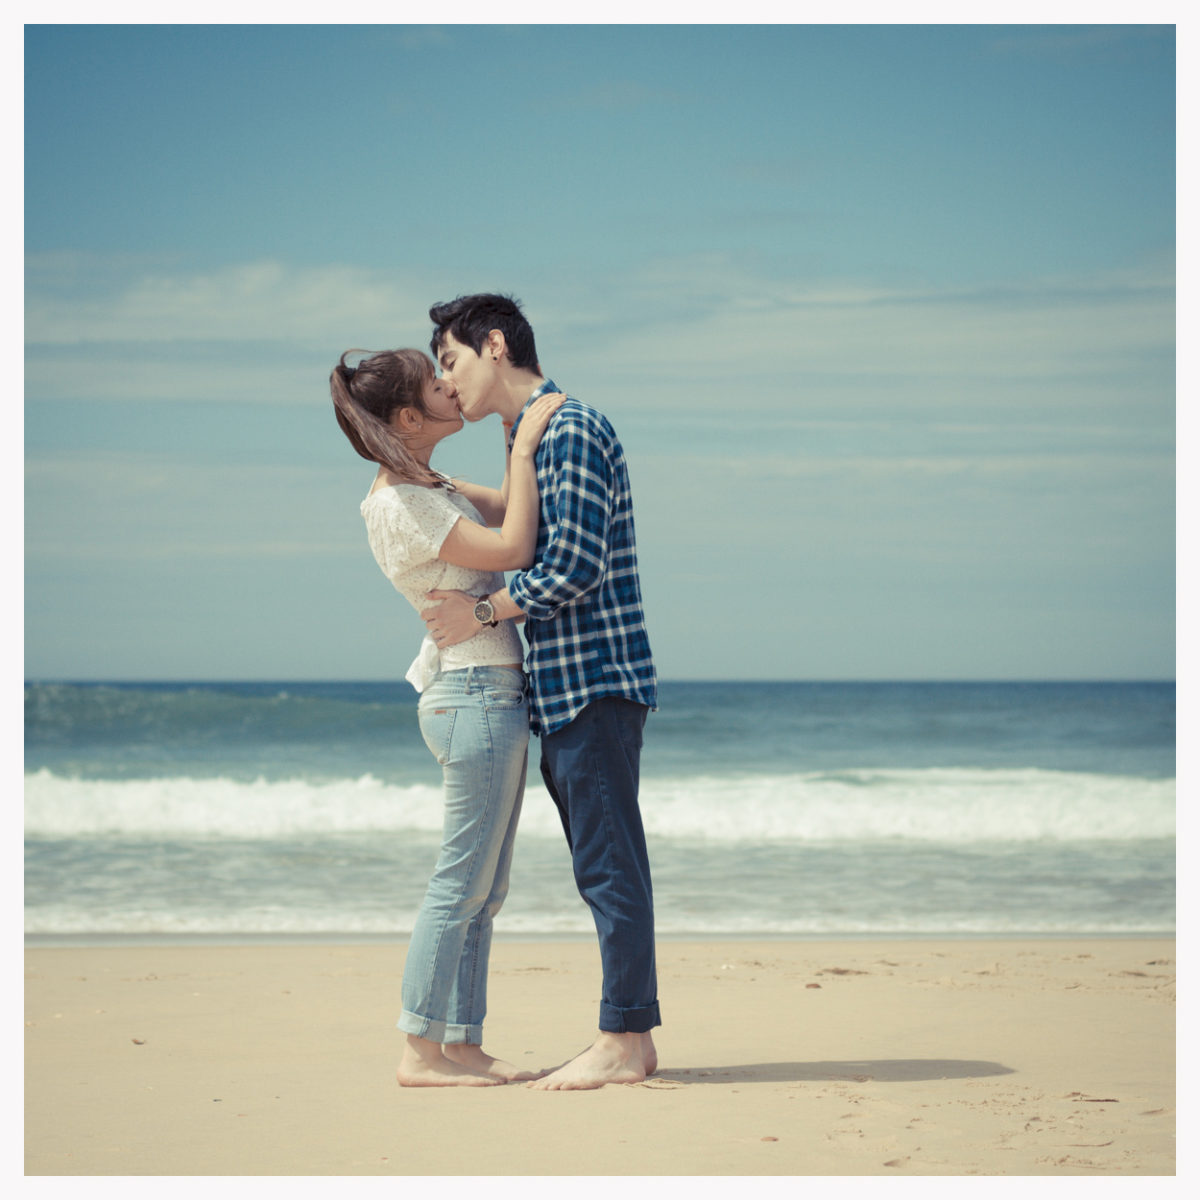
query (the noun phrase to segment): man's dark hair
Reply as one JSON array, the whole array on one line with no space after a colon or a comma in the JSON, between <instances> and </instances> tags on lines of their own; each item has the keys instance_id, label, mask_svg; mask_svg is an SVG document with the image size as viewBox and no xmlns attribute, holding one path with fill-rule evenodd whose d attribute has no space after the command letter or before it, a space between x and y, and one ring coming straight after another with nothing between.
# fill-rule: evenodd
<instances>
[{"instance_id":1,"label":"man's dark hair","mask_svg":"<svg viewBox=\"0 0 1200 1200\"><path fill-rule=\"evenodd\" d=\"M430 345L435 359L439 358L445 334L449 333L460 343L480 354L491 330L498 329L504 334L508 354L514 366L535 371L539 369L533 331L516 298L493 294L477 294L459 297L452 301L433 305L428 314L436 327Z\"/></svg>"}]
</instances>

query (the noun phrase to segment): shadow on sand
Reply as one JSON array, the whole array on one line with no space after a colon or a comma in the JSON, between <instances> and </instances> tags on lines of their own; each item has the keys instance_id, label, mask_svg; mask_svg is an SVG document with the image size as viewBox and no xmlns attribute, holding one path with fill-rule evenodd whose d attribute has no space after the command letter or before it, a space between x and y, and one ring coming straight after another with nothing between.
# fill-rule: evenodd
<instances>
[{"instance_id":1,"label":"shadow on sand","mask_svg":"<svg viewBox=\"0 0 1200 1200\"><path fill-rule=\"evenodd\" d=\"M945 1079L957 1079L1012 1074L1013 1069L994 1062L946 1059L900 1059L896 1060L861 1060L745 1064L660 1070L653 1078L680 1083L765 1083L826 1081L831 1082L908 1082Z\"/></svg>"}]
</instances>

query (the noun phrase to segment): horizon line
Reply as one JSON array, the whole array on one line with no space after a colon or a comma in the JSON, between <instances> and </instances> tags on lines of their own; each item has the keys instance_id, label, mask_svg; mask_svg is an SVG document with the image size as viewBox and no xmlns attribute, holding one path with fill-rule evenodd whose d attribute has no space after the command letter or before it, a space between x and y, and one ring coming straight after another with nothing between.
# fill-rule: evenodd
<instances>
[{"instance_id":1,"label":"horizon line","mask_svg":"<svg viewBox=\"0 0 1200 1200\"><path fill-rule=\"evenodd\" d=\"M832 678L800 677L792 678L770 677L689 677L659 678L658 684L1114 684L1118 683L1141 684L1177 684L1176 676L1095 676L995 677L991 676L899 677L849 676ZM302 684L403 684L407 682L403 677L282 677L260 676L199 677L187 676L152 677L63 677L28 677L24 679L25 686L47 684Z\"/></svg>"}]
</instances>

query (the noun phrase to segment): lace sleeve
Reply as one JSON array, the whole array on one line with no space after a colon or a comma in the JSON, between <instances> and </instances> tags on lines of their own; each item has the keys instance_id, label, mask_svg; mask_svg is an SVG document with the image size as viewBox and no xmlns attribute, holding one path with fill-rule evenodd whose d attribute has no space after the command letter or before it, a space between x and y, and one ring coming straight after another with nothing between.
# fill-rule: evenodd
<instances>
[{"instance_id":1,"label":"lace sleeve","mask_svg":"<svg viewBox=\"0 0 1200 1200\"><path fill-rule=\"evenodd\" d=\"M415 487L397 487L372 497L363 509L371 547L380 566L388 577L393 579L419 565L436 558L447 535L462 515L440 490Z\"/></svg>"}]
</instances>

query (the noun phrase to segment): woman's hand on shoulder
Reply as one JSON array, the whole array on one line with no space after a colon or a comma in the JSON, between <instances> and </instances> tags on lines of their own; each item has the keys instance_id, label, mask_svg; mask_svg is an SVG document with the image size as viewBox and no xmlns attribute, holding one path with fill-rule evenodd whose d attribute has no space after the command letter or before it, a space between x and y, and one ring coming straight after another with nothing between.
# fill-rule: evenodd
<instances>
[{"instance_id":1,"label":"woman's hand on shoulder","mask_svg":"<svg viewBox=\"0 0 1200 1200\"><path fill-rule=\"evenodd\" d=\"M532 456L540 442L552 416L568 397L563 393L547 393L536 400L528 407L521 419L513 445L513 453Z\"/></svg>"}]
</instances>

